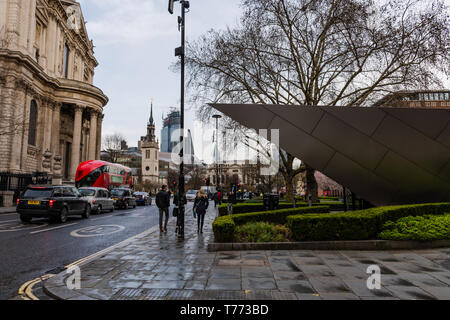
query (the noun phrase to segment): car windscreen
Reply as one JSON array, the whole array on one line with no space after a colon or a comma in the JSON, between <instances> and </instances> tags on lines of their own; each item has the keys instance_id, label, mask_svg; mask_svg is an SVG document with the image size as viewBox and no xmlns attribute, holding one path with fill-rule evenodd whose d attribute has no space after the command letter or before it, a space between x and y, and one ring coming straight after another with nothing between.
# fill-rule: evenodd
<instances>
[{"instance_id":1,"label":"car windscreen","mask_svg":"<svg viewBox=\"0 0 450 320\"><path fill-rule=\"evenodd\" d=\"M196 191L188 191L187 194L195 194L198 192Z\"/></svg>"},{"instance_id":2,"label":"car windscreen","mask_svg":"<svg viewBox=\"0 0 450 320\"><path fill-rule=\"evenodd\" d=\"M95 196L95 190L85 189L79 189L79 193L80 192L82 196Z\"/></svg>"},{"instance_id":3,"label":"car windscreen","mask_svg":"<svg viewBox=\"0 0 450 320\"><path fill-rule=\"evenodd\" d=\"M123 190L112 190L111 192L111 196L121 196L123 195L125 191Z\"/></svg>"},{"instance_id":4,"label":"car windscreen","mask_svg":"<svg viewBox=\"0 0 450 320\"><path fill-rule=\"evenodd\" d=\"M28 198L49 198L52 196L53 190L54 189L27 189L23 196L23 197Z\"/></svg>"}]
</instances>

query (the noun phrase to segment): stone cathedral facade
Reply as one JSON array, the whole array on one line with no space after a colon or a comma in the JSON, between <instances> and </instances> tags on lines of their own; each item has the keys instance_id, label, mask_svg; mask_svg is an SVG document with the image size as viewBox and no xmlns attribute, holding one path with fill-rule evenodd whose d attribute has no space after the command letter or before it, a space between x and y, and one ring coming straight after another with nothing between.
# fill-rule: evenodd
<instances>
[{"instance_id":1,"label":"stone cathedral facade","mask_svg":"<svg viewBox=\"0 0 450 320\"><path fill-rule=\"evenodd\" d=\"M76 170L81 161L100 159L100 155L103 109L109 100L102 91L93 85L94 69L99 65L94 55L94 44L88 37L80 7L76 1L62 0L0 0L0 172L21 173L46 172L58 181L74 181Z\"/></svg>"}]
</instances>

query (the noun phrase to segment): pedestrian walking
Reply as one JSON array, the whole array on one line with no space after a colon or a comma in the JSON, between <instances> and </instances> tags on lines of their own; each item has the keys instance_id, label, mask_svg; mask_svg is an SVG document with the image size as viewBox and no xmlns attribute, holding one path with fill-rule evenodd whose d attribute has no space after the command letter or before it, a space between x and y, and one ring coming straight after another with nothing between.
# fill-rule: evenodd
<instances>
[{"instance_id":1,"label":"pedestrian walking","mask_svg":"<svg viewBox=\"0 0 450 320\"><path fill-rule=\"evenodd\" d=\"M160 231L161 233L166 232L167 232L167 226L169 218L170 196L170 195L167 191L167 186L163 185L161 189L156 196L156 204L159 209L159 221ZM164 228L163 225L163 216L165 213L165 219Z\"/></svg>"},{"instance_id":2,"label":"pedestrian walking","mask_svg":"<svg viewBox=\"0 0 450 320\"><path fill-rule=\"evenodd\" d=\"M173 216L176 217L177 217L180 211L179 210L179 195L178 191L175 191L173 199L174 208L173 211ZM183 200L183 204L186 205L187 203L187 199L185 195L184 194ZM178 233L178 226L177 224L175 231L175 233Z\"/></svg>"},{"instance_id":3,"label":"pedestrian walking","mask_svg":"<svg viewBox=\"0 0 450 320\"><path fill-rule=\"evenodd\" d=\"M196 213L197 217L198 229L197 233L203 233L203 230L204 220L206 213L207 208L208 210L209 202L206 193L202 190L200 190L195 200L194 205L194 212Z\"/></svg>"},{"instance_id":4,"label":"pedestrian walking","mask_svg":"<svg viewBox=\"0 0 450 320\"><path fill-rule=\"evenodd\" d=\"M219 194L220 193L216 192L213 197L214 203L215 204L215 208L216 208L219 202Z\"/></svg>"}]
</instances>

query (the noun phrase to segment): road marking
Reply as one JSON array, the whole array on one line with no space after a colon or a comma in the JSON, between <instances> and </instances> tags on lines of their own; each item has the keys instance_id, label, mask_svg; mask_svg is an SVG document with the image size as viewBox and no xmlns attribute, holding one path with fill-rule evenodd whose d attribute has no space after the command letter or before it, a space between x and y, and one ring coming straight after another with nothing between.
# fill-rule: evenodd
<instances>
[{"instance_id":1,"label":"road marking","mask_svg":"<svg viewBox=\"0 0 450 320\"><path fill-rule=\"evenodd\" d=\"M0 221L0 224L8 223L13 222L18 222L17 218L16 220L12 220Z\"/></svg>"},{"instance_id":2,"label":"road marking","mask_svg":"<svg viewBox=\"0 0 450 320\"><path fill-rule=\"evenodd\" d=\"M48 225L48 223L45 223L33 225L27 225L19 223L8 223L4 224L0 224L0 233L8 232L12 232L25 231L39 228L44 227Z\"/></svg>"},{"instance_id":3,"label":"road marking","mask_svg":"<svg viewBox=\"0 0 450 320\"><path fill-rule=\"evenodd\" d=\"M86 238L91 237L101 236L113 234L124 230L125 228L124 226L118 225L99 225L97 226L91 226L76 230L72 231L70 234L71 236L76 237Z\"/></svg>"},{"instance_id":4,"label":"road marking","mask_svg":"<svg viewBox=\"0 0 450 320\"><path fill-rule=\"evenodd\" d=\"M33 294L33 287L37 284L43 281L47 280L52 277L56 275L53 274L47 274L43 276L29 281L25 283L19 288L18 293L24 301L25 300L41 300Z\"/></svg>"},{"instance_id":5,"label":"road marking","mask_svg":"<svg viewBox=\"0 0 450 320\"><path fill-rule=\"evenodd\" d=\"M104 255L117 248L127 244L141 237L147 236L147 235L157 231L158 229L159 231L159 226L155 226L139 234L132 237L100 251L84 258L78 260L69 265L65 266L65 268L69 268L76 265L80 266L85 264L103 255Z\"/></svg>"},{"instance_id":6,"label":"road marking","mask_svg":"<svg viewBox=\"0 0 450 320\"><path fill-rule=\"evenodd\" d=\"M78 224L79 223L71 223L73 224L69 224L61 226L56 227L43 230L36 231L29 233L32 234L36 234L49 231L55 230L59 229L64 228Z\"/></svg>"},{"instance_id":7,"label":"road marking","mask_svg":"<svg viewBox=\"0 0 450 320\"><path fill-rule=\"evenodd\" d=\"M13 215L17 215L17 213L9 213L7 214L0 214L0 217L8 216Z\"/></svg>"}]
</instances>

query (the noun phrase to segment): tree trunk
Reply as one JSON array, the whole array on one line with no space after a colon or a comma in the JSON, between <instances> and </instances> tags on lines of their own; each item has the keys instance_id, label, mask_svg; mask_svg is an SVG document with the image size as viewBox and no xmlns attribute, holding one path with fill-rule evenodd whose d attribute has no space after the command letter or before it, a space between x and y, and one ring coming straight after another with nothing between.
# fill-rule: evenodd
<instances>
[{"instance_id":1,"label":"tree trunk","mask_svg":"<svg viewBox=\"0 0 450 320\"><path fill-rule=\"evenodd\" d=\"M319 202L318 193L318 185L314 173L315 175L315 169L306 164L306 190L306 199L308 202L308 197L309 193L311 195L311 199L313 203L317 203Z\"/></svg>"},{"instance_id":2,"label":"tree trunk","mask_svg":"<svg viewBox=\"0 0 450 320\"><path fill-rule=\"evenodd\" d=\"M286 186L286 201L289 202L294 202L294 187L293 183L294 177L290 176L292 175L288 175L284 177Z\"/></svg>"}]
</instances>

